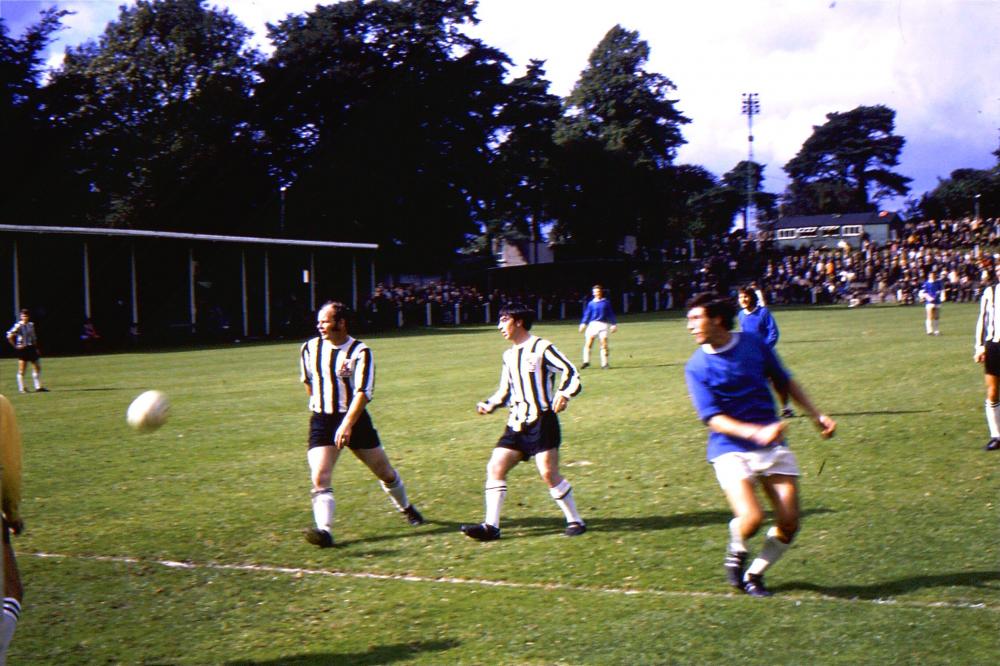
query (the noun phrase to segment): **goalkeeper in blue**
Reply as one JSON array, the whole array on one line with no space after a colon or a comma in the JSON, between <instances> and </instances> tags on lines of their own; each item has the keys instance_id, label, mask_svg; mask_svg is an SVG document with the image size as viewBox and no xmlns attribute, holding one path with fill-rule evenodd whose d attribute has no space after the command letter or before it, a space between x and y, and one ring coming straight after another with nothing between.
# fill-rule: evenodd
<instances>
[{"instance_id":1,"label":"goalkeeper in blue","mask_svg":"<svg viewBox=\"0 0 1000 666\"><path fill-rule=\"evenodd\" d=\"M597 284L592 287L593 299L586 304L578 330L585 335L581 369L587 368L590 364L590 353L595 338L599 339L600 345L601 368L606 370L609 366L609 355L608 336L617 330L617 321L610 302L604 296L603 286Z\"/></svg>"},{"instance_id":2,"label":"goalkeeper in blue","mask_svg":"<svg viewBox=\"0 0 1000 666\"><path fill-rule=\"evenodd\" d=\"M698 346L685 368L685 377L692 402L699 417L708 427L707 456L734 515L729 524L729 544L724 564L729 584L753 597L765 597L771 594L764 585L764 574L787 550L799 528L798 463L784 436L786 423L777 416L769 382L779 391L784 390L813 419L823 438L833 436L836 422L815 407L802 388L790 375L772 349L756 336L732 331L737 307L731 300L714 293L701 293L687 303L687 328ZM747 544L763 524L764 511L755 491L759 482L772 508L775 524L769 528L759 554L751 561Z\"/></svg>"}]
</instances>

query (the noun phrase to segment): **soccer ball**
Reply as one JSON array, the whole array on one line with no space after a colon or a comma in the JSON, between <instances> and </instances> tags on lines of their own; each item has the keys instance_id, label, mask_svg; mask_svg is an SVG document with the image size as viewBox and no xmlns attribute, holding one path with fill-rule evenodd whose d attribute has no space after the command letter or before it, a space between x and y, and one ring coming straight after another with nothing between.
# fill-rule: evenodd
<instances>
[{"instance_id":1,"label":"soccer ball","mask_svg":"<svg viewBox=\"0 0 1000 666\"><path fill-rule=\"evenodd\" d=\"M128 425L140 432L152 432L164 424L168 417L170 406L166 395L160 391L150 390L141 394L129 405L126 415Z\"/></svg>"}]
</instances>

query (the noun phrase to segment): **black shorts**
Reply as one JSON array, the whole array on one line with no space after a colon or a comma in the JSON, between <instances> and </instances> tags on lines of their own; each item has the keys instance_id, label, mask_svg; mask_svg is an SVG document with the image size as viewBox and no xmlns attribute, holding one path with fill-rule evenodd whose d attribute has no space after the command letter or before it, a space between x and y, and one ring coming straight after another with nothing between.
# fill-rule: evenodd
<instances>
[{"instance_id":1,"label":"black shorts","mask_svg":"<svg viewBox=\"0 0 1000 666\"><path fill-rule=\"evenodd\" d=\"M40 357L36 346L32 345L15 349L15 355L19 360L27 362L37 362Z\"/></svg>"},{"instance_id":2,"label":"black shorts","mask_svg":"<svg viewBox=\"0 0 1000 666\"><path fill-rule=\"evenodd\" d=\"M545 411L536 422L522 425L521 431L515 431L508 425L495 446L521 452L525 461L533 456L547 450L560 448L561 440L561 431L557 415L551 411Z\"/></svg>"},{"instance_id":3,"label":"black shorts","mask_svg":"<svg viewBox=\"0 0 1000 666\"><path fill-rule=\"evenodd\" d=\"M1000 376L1000 343L986 342L985 347L984 373L989 375Z\"/></svg>"},{"instance_id":4,"label":"black shorts","mask_svg":"<svg viewBox=\"0 0 1000 666\"><path fill-rule=\"evenodd\" d=\"M310 418L309 449L317 447L335 445L334 436L343 419L344 414L313 413ZM352 449L374 449L381 445L377 432L367 411L363 411L353 427L348 447Z\"/></svg>"}]
</instances>

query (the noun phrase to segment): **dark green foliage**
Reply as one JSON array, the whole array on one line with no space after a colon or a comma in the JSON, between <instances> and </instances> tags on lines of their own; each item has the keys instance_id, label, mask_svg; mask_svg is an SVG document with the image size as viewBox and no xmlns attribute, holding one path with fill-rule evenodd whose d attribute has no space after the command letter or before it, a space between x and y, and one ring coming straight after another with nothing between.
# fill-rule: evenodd
<instances>
[{"instance_id":1,"label":"dark green foliage","mask_svg":"<svg viewBox=\"0 0 1000 666\"><path fill-rule=\"evenodd\" d=\"M815 214L856 212L872 210L886 197L908 194L910 179L891 170L899 164L899 156L905 143L905 138L894 134L895 111L883 105L858 107L848 112L827 114L827 123L814 127L814 133L806 140L799 153L783 167L791 181L783 197L786 214Z\"/></svg>"},{"instance_id":2,"label":"dark green foliage","mask_svg":"<svg viewBox=\"0 0 1000 666\"><path fill-rule=\"evenodd\" d=\"M948 179L941 180L936 188L922 197L919 204L921 214L931 219L953 219L967 216L971 217L977 213L983 217L993 217L1000 216L1000 167L989 170L965 169L954 170Z\"/></svg>"}]
</instances>

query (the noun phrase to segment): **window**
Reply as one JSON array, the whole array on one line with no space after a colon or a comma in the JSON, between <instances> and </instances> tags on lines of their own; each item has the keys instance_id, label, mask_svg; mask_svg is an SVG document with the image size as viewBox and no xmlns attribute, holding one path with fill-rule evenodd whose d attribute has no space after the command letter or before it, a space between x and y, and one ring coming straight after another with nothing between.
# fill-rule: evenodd
<instances>
[{"instance_id":1,"label":"window","mask_svg":"<svg viewBox=\"0 0 1000 666\"><path fill-rule=\"evenodd\" d=\"M797 231L794 229L782 229L778 231L777 236L778 240L788 240L795 239L797 235Z\"/></svg>"},{"instance_id":2,"label":"window","mask_svg":"<svg viewBox=\"0 0 1000 666\"><path fill-rule=\"evenodd\" d=\"M825 226L820 229L822 237L835 237L839 236L840 232L840 226Z\"/></svg>"},{"instance_id":3,"label":"window","mask_svg":"<svg viewBox=\"0 0 1000 666\"><path fill-rule=\"evenodd\" d=\"M862 232L862 228L861 225L845 225L842 229L842 235L847 236L860 236Z\"/></svg>"},{"instance_id":4,"label":"window","mask_svg":"<svg viewBox=\"0 0 1000 666\"><path fill-rule=\"evenodd\" d=\"M805 227L798 229L798 237L803 238L809 238L816 237L817 233L817 227Z\"/></svg>"}]
</instances>

